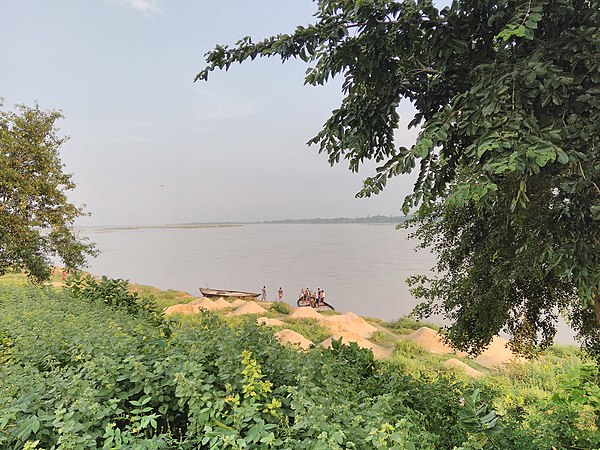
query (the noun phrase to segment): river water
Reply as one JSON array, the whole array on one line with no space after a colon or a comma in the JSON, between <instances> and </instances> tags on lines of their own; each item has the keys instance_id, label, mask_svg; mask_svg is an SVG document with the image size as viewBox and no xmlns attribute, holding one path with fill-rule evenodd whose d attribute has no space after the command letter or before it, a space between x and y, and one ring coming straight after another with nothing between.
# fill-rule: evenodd
<instances>
[{"instance_id":1,"label":"river water","mask_svg":"<svg viewBox=\"0 0 600 450\"><path fill-rule=\"evenodd\" d=\"M313 289L321 288L326 291L326 299L340 311L351 311L359 315L394 320L409 313L417 302L409 293L405 280L409 275L428 274L435 263L435 256L427 251L415 251L416 242L407 239L409 232L403 229L398 230L392 225L356 224L252 224L231 227L182 228L86 229L83 233L98 245L101 254L90 262L89 271L94 274L127 279L134 283L151 285L163 289L175 289L199 296L199 287L260 292L263 285L267 286L268 300L274 300L279 286L284 289L286 302L294 305L302 287ZM557 342L572 343L572 332L562 325Z\"/></svg>"}]
</instances>

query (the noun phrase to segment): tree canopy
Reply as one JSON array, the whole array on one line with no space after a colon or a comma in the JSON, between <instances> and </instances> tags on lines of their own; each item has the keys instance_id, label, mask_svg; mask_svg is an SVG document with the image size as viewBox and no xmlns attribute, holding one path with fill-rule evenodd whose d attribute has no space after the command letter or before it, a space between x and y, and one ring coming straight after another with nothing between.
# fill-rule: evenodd
<instances>
[{"instance_id":1,"label":"tree canopy","mask_svg":"<svg viewBox=\"0 0 600 450\"><path fill-rule=\"evenodd\" d=\"M20 105L13 111L0 110L0 276L8 270L25 270L32 279L39 282L50 278L53 257L59 258L69 270L84 266L86 255L95 255L94 246L76 235L71 228L76 218L84 214L83 209L68 202L66 191L76 188L71 175L63 172L63 165L59 157L59 148L68 138L59 135L55 124L62 116L60 112L41 110L38 105L31 107Z\"/></svg>"},{"instance_id":2,"label":"tree canopy","mask_svg":"<svg viewBox=\"0 0 600 450\"><path fill-rule=\"evenodd\" d=\"M258 57L300 58L310 64L305 77L306 84L319 85L336 76L342 76L344 99L311 142L334 164L345 158L354 172L368 159L380 163L376 173L366 179L358 197L380 193L389 178L418 170L413 192L404 199L404 211L417 211L418 236L438 251L437 278L414 278L415 294L426 301L420 308L421 313L443 312L454 321L448 328L448 338L461 349L478 352L502 329L512 333L514 347L525 350L549 343L555 334L557 312L565 312L587 348L600 348L600 0L456 0L440 11L430 0L406 1L374 0L318 0L315 23L255 43L247 36L232 47L220 45L206 55L207 65L195 78L207 81L210 71ZM396 146L393 133L399 126L398 104L405 98L417 109L409 127L420 127L420 134L411 148Z\"/></svg>"}]
</instances>

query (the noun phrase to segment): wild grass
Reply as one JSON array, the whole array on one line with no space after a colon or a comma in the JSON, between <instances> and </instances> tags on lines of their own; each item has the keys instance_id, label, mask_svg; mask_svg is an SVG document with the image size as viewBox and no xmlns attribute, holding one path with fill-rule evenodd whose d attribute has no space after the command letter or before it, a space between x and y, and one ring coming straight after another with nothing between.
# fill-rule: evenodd
<instances>
[{"instance_id":1,"label":"wild grass","mask_svg":"<svg viewBox=\"0 0 600 450\"><path fill-rule=\"evenodd\" d=\"M286 303L282 302L273 302L270 307L270 311L285 315L289 315L292 311L292 307Z\"/></svg>"},{"instance_id":2,"label":"wild grass","mask_svg":"<svg viewBox=\"0 0 600 450\"><path fill-rule=\"evenodd\" d=\"M129 288L132 292L136 292L141 296L145 297L152 296L155 298L157 306L162 309L180 303L187 303L195 299L195 297L188 293L171 289L166 290L162 290L151 286L134 284L129 283Z\"/></svg>"},{"instance_id":3,"label":"wild grass","mask_svg":"<svg viewBox=\"0 0 600 450\"><path fill-rule=\"evenodd\" d=\"M18 273L8 273L0 277L0 286L24 286L30 283L25 275Z\"/></svg>"},{"instance_id":4,"label":"wild grass","mask_svg":"<svg viewBox=\"0 0 600 450\"><path fill-rule=\"evenodd\" d=\"M0 285L5 286L24 286L33 284L31 280L29 280L25 273L23 273L16 271L11 271L0 277ZM62 281L62 269L57 267L52 269L50 279L42 285L50 285L53 283L58 283Z\"/></svg>"},{"instance_id":5,"label":"wild grass","mask_svg":"<svg viewBox=\"0 0 600 450\"><path fill-rule=\"evenodd\" d=\"M431 328L437 331L440 329L440 326L431 322L415 320L407 316L403 316L396 320L391 322L385 322L381 324L383 326L398 334L409 334L415 331L424 326Z\"/></svg>"},{"instance_id":6,"label":"wild grass","mask_svg":"<svg viewBox=\"0 0 600 450\"><path fill-rule=\"evenodd\" d=\"M285 326L274 327L275 332L284 329L290 329L300 334L314 343L317 344L330 337L331 331L327 328L318 324L317 320L310 318L297 319L285 318L281 318L285 321Z\"/></svg>"},{"instance_id":7,"label":"wild grass","mask_svg":"<svg viewBox=\"0 0 600 450\"><path fill-rule=\"evenodd\" d=\"M170 289L164 290L151 286L129 283L128 289L132 292L137 292L142 297L147 297L154 296L157 306L161 309L180 303L187 303L195 298L190 293ZM25 274L21 273L8 273L0 277L0 285L5 286L24 286L32 284ZM63 277L63 269L59 267L52 268L50 280L43 285L51 285L56 288L61 288L64 282ZM86 272L81 272L82 276L91 275Z\"/></svg>"},{"instance_id":8,"label":"wild grass","mask_svg":"<svg viewBox=\"0 0 600 450\"><path fill-rule=\"evenodd\" d=\"M395 348L398 342L398 338L391 333L390 332L378 330L378 331L373 332L369 340L375 344L387 349Z\"/></svg>"}]
</instances>

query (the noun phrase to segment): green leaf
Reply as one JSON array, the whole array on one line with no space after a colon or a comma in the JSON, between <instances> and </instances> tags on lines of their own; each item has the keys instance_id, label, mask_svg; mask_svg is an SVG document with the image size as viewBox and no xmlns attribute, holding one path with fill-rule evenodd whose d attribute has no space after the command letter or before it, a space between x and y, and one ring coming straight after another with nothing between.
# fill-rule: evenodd
<instances>
[{"instance_id":1,"label":"green leaf","mask_svg":"<svg viewBox=\"0 0 600 450\"><path fill-rule=\"evenodd\" d=\"M567 154L560 148L556 148L557 160L560 164L566 164L569 162L569 158Z\"/></svg>"},{"instance_id":2,"label":"green leaf","mask_svg":"<svg viewBox=\"0 0 600 450\"><path fill-rule=\"evenodd\" d=\"M490 102L484 106L482 110L482 114L485 116L488 116L493 112L496 105L496 103L494 102Z\"/></svg>"}]
</instances>

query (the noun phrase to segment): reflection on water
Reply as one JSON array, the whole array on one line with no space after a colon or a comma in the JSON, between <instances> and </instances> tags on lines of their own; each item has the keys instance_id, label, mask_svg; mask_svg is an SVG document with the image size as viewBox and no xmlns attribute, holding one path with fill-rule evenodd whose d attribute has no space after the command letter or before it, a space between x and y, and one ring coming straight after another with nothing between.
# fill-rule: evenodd
<instances>
[{"instance_id":1,"label":"reflection on water","mask_svg":"<svg viewBox=\"0 0 600 450\"><path fill-rule=\"evenodd\" d=\"M417 302L410 295L404 281L409 275L429 273L435 262L434 255L424 251L414 252L415 242L407 240L408 230L395 230L394 225L337 224L266 224L216 228L165 228L108 230L86 230L85 234L97 244L102 253L90 263L90 271L97 275L126 278L135 283L152 285L164 289L176 289L200 296L199 287L230 289L258 292L266 285L269 299L274 299L278 288L283 286L286 301L294 305L302 287L325 289L327 301L341 311L352 311L360 315L392 320L409 313ZM570 342L568 330L561 330L560 342Z\"/></svg>"}]
</instances>

